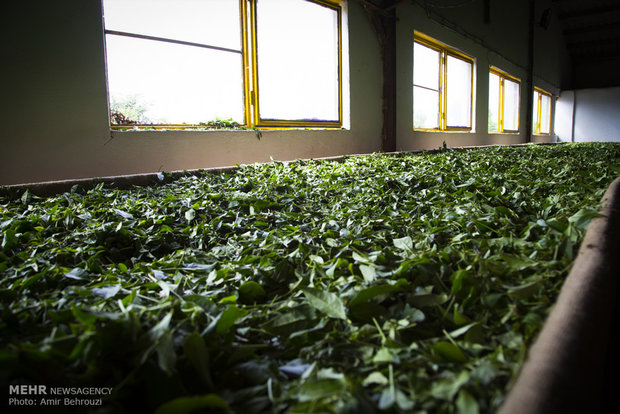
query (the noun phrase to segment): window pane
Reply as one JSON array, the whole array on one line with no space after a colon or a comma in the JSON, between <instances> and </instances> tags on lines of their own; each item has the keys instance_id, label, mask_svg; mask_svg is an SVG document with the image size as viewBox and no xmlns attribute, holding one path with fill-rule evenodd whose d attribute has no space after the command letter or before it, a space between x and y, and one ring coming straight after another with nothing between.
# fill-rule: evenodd
<instances>
[{"instance_id":1,"label":"window pane","mask_svg":"<svg viewBox=\"0 0 620 414\"><path fill-rule=\"evenodd\" d=\"M490 73L489 80L489 106L488 129L489 132L495 132L499 131L499 105L500 83L500 77L494 73Z\"/></svg>"},{"instance_id":2,"label":"window pane","mask_svg":"<svg viewBox=\"0 0 620 414\"><path fill-rule=\"evenodd\" d=\"M440 62L440 52L431 48L425 46L421 44L414 42L414 85L421 86L435 90L439 90Z\"/></svg>"},{"instance_id":3,"label":"window pane","mask_svg":"<svg viewBox=\"0 0 620 414\"><path fill-rule=\"evenodd\" d=\"M517 131L519 128L519 83L512 81L508 79L504 79L504 130L511 131Z\"/></svg>"},{"instance_id":4,"label":"window pane","mask_svg":"<svg viewBox=\"0 0 620 414\"><path fill-rule=\"evenodd\" d=\"M257 0L257 46L260 119L295 120L316 120L339 121L339 61L338 14L336 10L311 2L300 0Z\"/></svg>"},{"instance_id":5,"label":"window pane","mask_svg":"<svg viewBox=\"0 0 620 414\"><path fill-rule=\"evenodd\" d=\"M538 124L539 102L539 98L540 94L538 91L534 91L533 97L534 101L533 103L532 126L532 133L537 133L538 128Z\"/></svg>"},{"instance_id":6,"label":"window pane","mask_svg":"<svg viewBox=\"0 0 620 414\"><path fill-rule=\"evenodd\" d=\"M541 93L541 130L541 134L550 134L550 121L551 105L551 101L549 96Z\"/></svg>"},{"instance_id":7,"label":"window pane","mask_svg":"<svg viewBox=\"0 0 620 414\"><path fill-rule=\"evenodd\" d=\"M241 40L239 1L233 0L117 0L104 0L104 15L106 29L193 42L240 50Z\"/></svg>"},{"instance_id":8,"label":"window pane","mask_svg":"<svg viewBox=\"0 0 620 414\"><path fill-rule=\"evenodd\" d=\"M471 107L472 97L471 93L472 79L472 64L449 55L446 62L447 78L446 93L447 91L446 114L448 127L471 127Z\"/></svg>"},{"instance_id":9,"label":"window pane","mask_svg":"<svg viewBox=\"0 0 620 414\"><path fill-rule=\"evenodd\" d=\"M418 128L439 129L439 92L426 89L420 87L414 86L414 128Z\"/></svg>"},{"instance_id":10,"label":"window pane","mask_svg":"<svg viewBox=\"0 0 620 414\"><path fill-rule=\"evenodd\" d=\"M143 123L192 123L207 122L216 118L223 119L231 118L240 123L244 123L243 98L242 61L239 54L112 35L106 35L108 81L111 106L120 102L145 110Z\"/></svg>"}]
</instances>

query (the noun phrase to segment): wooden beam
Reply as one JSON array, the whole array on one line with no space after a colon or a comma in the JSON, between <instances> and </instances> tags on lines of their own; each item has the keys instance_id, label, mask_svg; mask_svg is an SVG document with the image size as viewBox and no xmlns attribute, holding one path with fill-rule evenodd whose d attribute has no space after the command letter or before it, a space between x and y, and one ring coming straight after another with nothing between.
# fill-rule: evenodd
<instances>
[{"instance_id":1,"label":"wooden beam","mask_svg":"<svg viewBox=\"0 0 620 414\"><path fill-rule=\"evenodd\" d=\"M527 107L525 123L527 142L532 142L533 134L532 135L534 106L533 102L534 94L534 85L533 81L534 65L534 50L535 44L534 37L535 29L534 31L535 21L535 0L529 0L529 10L528 33L528 57L527 62L526 97L527 101L526 103Z\"/></svg>"},{"instance_id":2,"label":"wooden beam","mask_svg":"<svg viewBox=\"0 0 620 414\"><path fill-rule=\"evenodd\" d=\"M491 20L490 13L490 0L484 0L484 13L483 20L485 24L489 24Z\"/></svg>"},{"instance_id":3,"label":"wooden beam","mask_svg":"<svg viewBox=\"0 0 620 414\"><path fill-rule=\"evenodd\" d=\"M381 52L382 68L382 115L383 119L382 132L382 151L387 152L392 152L396 150L396 15L394 9L387 11L374 5L365 8L375 29L379 42ZM362 4L368 3L366 0L361 0Z\"/></svg>"}]
</instances>

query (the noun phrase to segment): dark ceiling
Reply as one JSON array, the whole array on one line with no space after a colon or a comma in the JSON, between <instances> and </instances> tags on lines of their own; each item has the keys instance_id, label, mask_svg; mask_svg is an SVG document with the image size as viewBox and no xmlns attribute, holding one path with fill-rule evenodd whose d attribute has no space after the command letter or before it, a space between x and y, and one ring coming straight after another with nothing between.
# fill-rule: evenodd
<instances>
[{"instance_id":1,"label":"dark ceiling","mask_svg":"<svg viewBox=\"0 0 620 414\"><path fill-rule=\"evenodd\" d=\"M567 44L568 51L574 64L585 60L604 60L620 58L620 0L552 0L552 7L547 15L540 16L539 24L544 24L546 19L550 19L552 13L556 13L560 21ZM475 0L419 0L416 2L432 7L456 7L468 4ZM358 0L362 3L377 9L390 10L406 0ZM522 0L526 8L528 3ZM485 0L486 4L490 3L490 0Z\"/></svg>"},{"instance_id":2,"label":"dark ceiling","mask_svg":"<svg viewBox=\"0 0 620 414\"><path fill-rule=\"evenodd\" d=\"M574 65L585 61L600 61L620 58L620 0L553 0L553 4L559 18L567 44L568 50Z\"/></svg>"},{"instance_id":3,"label":"dark ceiling","mask_svg":"<svg viewBox=\"0 0 620 414\"><path fill-rule=\"evenodd\" d=\"M617 74L620 70L620 0L549 0L545 1L533 0L354 0L364 5L370 13L375 15L375 28L379 27L378 32L381 41L381 30L386 28L384 17L392 16L397 6L407 2L416 3L426 8L429 14L431 10L440 13L442 8L456 8L475 3L483 6L485 23L490 20L491 11L498 7L502 7L502 2L513 1L519 2L531 11L534 5L536 11L532 23L546 29L551 25L560 25L570 62L562 70L560 87L567 90L572 89L595 88L620 86L620 78ZM377 26L377 16L383 16L380 22Z\"/></svg>"}]
</instances>

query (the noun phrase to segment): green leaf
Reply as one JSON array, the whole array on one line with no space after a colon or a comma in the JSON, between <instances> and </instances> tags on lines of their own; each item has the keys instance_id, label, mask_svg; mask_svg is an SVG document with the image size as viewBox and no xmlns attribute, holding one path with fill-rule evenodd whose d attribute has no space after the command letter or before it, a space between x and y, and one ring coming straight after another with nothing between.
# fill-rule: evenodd
<instances>
[{"instance_id":1,"label":"green leaf","mask_svg":"<svg viewBox=\"0 0 620 414\"><path fill-rule=\"evenodd\" d=\"M324 264L324 260L321 256L315 255L310 255L309 258L314 262L321 265Z\"/></svg>"},{"instance_id":2,"label":"green leaf","mask_svg":"<svg viewBox=\"0 0 620 414\"><path fill-rule=\"evenodd\" d=\"M396 400L396 395L395 390L387 386L382 392L378 404L378 408L381 410L387 410L395 404Z\"/></svg>"},{"instance_id":3,"label":"green leaf","mask_svg":"<svg viewBox=\"0 0 620 414\"><path fill-rule=\"evenodd\" d=\"M394 361L394 357L388 348L384 347L383 347L379 349L375 355L372 360L373 363L390 363Z\"/></svg>"},{"instance_id":4,"label":"green leaf","mask_svg":"<svg viewBox=\"0 0 620 414\"><path fill-rule=\"evenodd\" d=\"M172 373L176 365L176 353L175 353L172 335L170 331L166 331L163 335L159 340L156 348L158 359L158 364L161 369L169 375Z\"/></svg>"},{"instance_id":5,"label":"green leaf","mask_svg":"<svg viewBox=\"0 0 620 414\"><path fill-rule=\"evenodd\" d=\"M339 394L346 389L346 384L343 380L337 379L328 379L311 380L304 383L297 388L296 393L297 398L301 402L313 401Z\"/></svg>"},{"instance_id":6,"label":"green leaf","mask_svg":"<svg viewBox=\"0 0 620 414\"><path fill-rule=\"evenodd\" d=\"M190 209L186 211L184 215L186 220L189 222L190 222L194 219L196 215L196 211L194 209Z\"/></svg>"},{"instance_id":7,"label":"green leaf","mask_svg":"<svg viewBox=\"0 0 620 414\"><path fill-rule=\"evenodd\" d=\"M404 393L401 390L397 389L395 391L395 395L397 406L402 410L406 412L411 411L414 407L415 406L414 401L413 401Z\"/></svg>"},{"instance_id":8,"label":"green leaf","mask_svg":"<svg viewBox=\"0 0 620 414\"><path fill-rule=\"evenodd\" d=\"M525 299L534 295L539 291L541 286L539 281L533 281L535 282L526 283L522 285L518 286L510 287L508 291L509 296L514 297L520 299Z\"/></svg>"},{"instance_id":9,"label":"green leaf","mask_svg":"<svg viewBox=\"0 0 620 414\"><path fill-rule=\"evenodd\" d=\"M301 289L309 303L311 305L318 310L333 318L342 319L346 319L346 310L343 303L340 298L331 292L317 289L305 288Z\"/></svg>"},{"instance_id":10,"label":"green leaf","mask_svg":"<svg viewBox=\"0 0 620 414\"><path fill-rule=\"evenodd\" d=\"M426 307L442 305L444 303L448 301L449 297L445 293L439 294L431 294L418 294L409 296L409 304L418 307Z\"/></svg>"},{"instance_id":11,"label":"green leaf","mask_svg":"<svg viewBox=\"0 0 620 414\"><path fill-rule=\"evenodd\" d=\"M69 272L64 273L64 275L68 278L78 280L82 280L86 278L91 275L85 270L80 268L74 268Z\"/></svg>"},{"instance_id":12,"label":"green leaf","mask_svg":"<svg viewBox=\"0 0 620 414\"><path fill-rule=\"evenodd\" d=\"M470 379L470 374L466 371L461 371L458 375L452 374L448 377L440 380L432 384L430 392L433 397L448 401L452 401L455 395L460 391L461 387L467 383Z\"/></svg>"},{"instance_id":13,"label":"green leaf","mask_svg":"<svg viewBox=\"0 0 620 414\"><path fill-rule=\"evenodd\" d=\"M213 388L213 382L211 376L211 372L210 359L208 349L202 337L197 332L193 332L186 337L183 346L184 352L190 363L205 385L209 388Z\"/></svg>"},{"instance_id":14,"label":"green leaf","mask_svg":"<svg viewBox=\"0 0 620 414\"><path fill-rule=\"evenodd\" d=\"M594 210L581 209L570 217L569 217L568 221L574 224L576 228L581 230L585 230L587 226L593 218L602 217L602 216L598 211Z\"/></svg>"},{"instance_id":15,"label":"green leaf","mask_svg":"<svg viewBox=\"0 0 620 414\"><path fill-rule=\"evenodd\" d=\"M107 285L109 286L105 286L96 288L92 288L92 292L96 295L101 297L105 299L108 299L113 297L118 293L119 293L121 289L121 285Z\"/></svg>"},{"instance_id":16,"label":"green leaf","mask_svg":"<svg viewBox=\"0 0 620 414\"><path fill-rule=\"evenodd\" d=\"M44 273L38 273L36 274L23 280L21 284L22 289L26 289L28 288L39 280L44 276Z\"/></svg>"},{"instance_id":17,"label":"green leaf","mask_svg":"<svg viewBox=\"0 0 620 414\"><path fill-rule=\"evenodd\" d=\"M254 281L248 281L239 286L239 298L241 302L247 304L260 303L266 297L266 293L264 289L261 285Z\"/></svg>"},{"instance_id":18,"label":"green leaf","mask_svg":"<svg viewBox=\"0 0 620 414\"><path fill-rule=\"evenodd\" d=\"M149 337L153 342L157 342L161 338L168 332L172 316L172 312L168 312L157 324L150 329L149 333Z\"/></svg>"},{"instance_id":19,"label":"green leaf","mask_svg":"<svg viewBox=\"0 0 620 414\"><path fill-rule=\"evenodd\" d=\"M451 291L454 295L455 294L460 292L463 286L463 282L466 277L467 277L468 273L468 271L464 269L459 269L452 274L450 278L452 281L452 286Z\"/></svg>"},{"instance_id":20,"label":"green leaf","mask_svg":"<svg viewBox=\"0 0 620 414\"><path fill-rule=\"evenodd\" d=\"M241 318L247 315L248 311L244 309L239 308L235 305L229 305L221 314L216 324L216 332L221 335L229 331L232 326Z\"/></svg>"},{"instance_id":21,"label":"green leaf","mask_svg":"<svg viewBox=\"0 0 620 414\"><path fill-rule=\"evenodd\" d=\"M8 250L13 248L17 243L17 237L16 239L17 232L13 229L10 228L3 232L3 238L2 242L0 246L2 249L6 249Z\"/></svg>"},{"instance_id":22,"label":"green leaf","mask_svg":"<svg viewBox=\"0 0 620 414\"><path fill-rule=\"evenodd\" d=\"M374 285L367 288L361 290L353 297L349 303L349 306L354 306L360 304L366 303L372 299L384 297L395 291L399 290L398 286L390 285Z\"/></svg>"},{"instance_id":23,"label":"green leaf","mask_svg":"<svg viewBox=\"0 0 620 414\"><path fill-rule=\"evenodd\" d=\"M409 251L413 249L413 242L410 236L406 236L401 238L393 239L393 243L396 248L403 250Z\"/></svg>"},{"instance_id":24,"label":"green leaf","mask_svg":"<svg viewBox=\"0 0 620 414\"><path fill-rule=\"evenodd\" d=\"M222 305L229 304L235 304L237 301L237 295L235 295L234 294L222 298L218 303Z\"/></svg>"},{"instance_id":25,"label":"green leaf","mask_svg":"<svg viewBox=\"0 0 620 414\"><path fill-rule=\"evenodd\" d=\"M362 386L366 386L374 384L383 385L387 385L389 381L388 380L380 371L374 371L366 377L362 382Z\"/></svg>"},{"instance_id":26,"label":"green leaf","mask_svg":"<svg viewBox=\"0 0 620 414\"><path fill-rule=\"evenodd\" d=\"M458 414L479 414L479 407L478 403L474 397L465 390L461 389L458 394L456 405Z\"/></svg>"},{"instance_id":27,"label":"green leaf","mask_svg":"<svg viewBox=\"0 0 620 414\"><path fill-rule=\"evenodd\" d=\"M468 359L459 347L450 342L442 341L430 346L442 359L446 361L451 362L463 363L468 361Z\"/></svg>"},{"instance_id":28,"label":"green leaf","mask_svg":"<svg viewBox=\"0 0 620 414\"><path fill-rule=\"evenodd\" d=\"M528 257L522 256L515 256L506 254L502 254L502 258L507 265L508 265L511 270L516 271L522 270L531 267L537 266L538 262Z\"/></svg>"},{"instance_id":29,"label":"green leaf","mask_svg":"<svg viewBox=\"0 0 620 414\"><path fill-rule=\"evenodd\" d=\"M80 322L85 325L92 325L96 322L98 318L97 315L87 312L82 311L73 304L71 306L71 310L76 319Z\"/></svg>"},{"instance_id":30,"label":"green leaf","mask_svg":"<svg viewBox=\"0 0 620 414\"><path fill-rule=\"evenodd\" d=\"M121 217L125 219L134 219L134 216L131 214L116 208L112 210Z\"/></svg>"},{"instance_id":31,"label":"green leaf","mask_svg":"<svg viewBox=\"0 0 620 414\"><path fill-rule=\"evenodd\" d=\"M377 276L376 271L374 266L370 266L362 264L360 264L359 267L363 277L366 282L373 282L376 278Z\"/></svg>"}]
</instances>

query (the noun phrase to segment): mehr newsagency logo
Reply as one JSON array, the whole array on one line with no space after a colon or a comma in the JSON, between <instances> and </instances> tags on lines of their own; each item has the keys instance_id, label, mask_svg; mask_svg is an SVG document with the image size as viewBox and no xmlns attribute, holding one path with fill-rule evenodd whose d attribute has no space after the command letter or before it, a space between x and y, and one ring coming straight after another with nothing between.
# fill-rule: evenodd
<instances>
[{"instance_id":1,"label":"mehr newsagency logo","mask_svg":"<svg viewBox=\"0 0 620 414\"><path fill-rule=\"evenodd\" d=\"M49 387L45 385L38 384L38 385L27 384L25 385L9 385L9 394L8 405L11 406L72 406L101 406L103 398L112 394L113 387Z\"/></svg>"}]
</instances>

